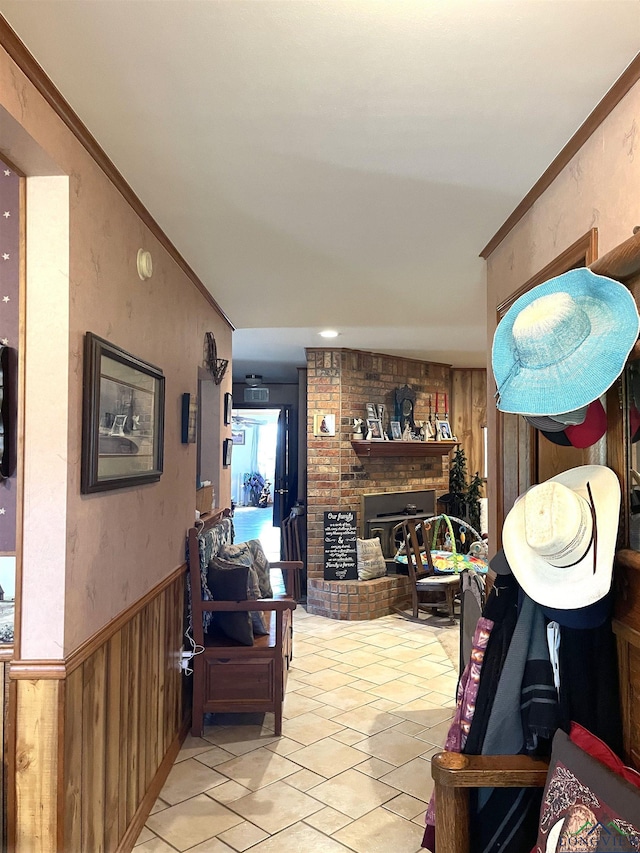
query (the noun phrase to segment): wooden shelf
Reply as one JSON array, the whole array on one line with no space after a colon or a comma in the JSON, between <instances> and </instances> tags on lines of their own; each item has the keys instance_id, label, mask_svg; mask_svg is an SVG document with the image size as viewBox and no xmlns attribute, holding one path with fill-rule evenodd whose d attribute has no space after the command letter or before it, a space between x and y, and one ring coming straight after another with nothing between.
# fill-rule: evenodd
<instances>
[{"instance_id":1,"label":"wooden shelf","mask_svg":"<svg viewBox=\"0 0 640 853\"><path fill-rule=\"evenodd\" d=\"M455 441L380 441L352 440L351 444L356 454L361 457L416 457L448 455L450 451L458 447L459 442Z\"/></svg>"}]
</instances>

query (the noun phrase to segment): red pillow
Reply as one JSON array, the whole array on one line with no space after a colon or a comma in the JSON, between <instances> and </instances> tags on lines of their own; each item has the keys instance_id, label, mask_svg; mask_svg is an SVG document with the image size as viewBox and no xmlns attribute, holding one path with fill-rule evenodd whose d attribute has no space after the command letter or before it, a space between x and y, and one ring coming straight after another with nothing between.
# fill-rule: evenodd
<instances>
[{"instance_id":1,"label":"red pillow","mask_svg":"<svg viewBox=\"0 0 640 853\"><path fill-rule=\"evenodd\" d=\"M599 761L612 771L640 789L640 773L625 764L611 749L607 744L579 724L572 722L570 728L570 740L584 751Z\"/></svg>"}]
</instances>

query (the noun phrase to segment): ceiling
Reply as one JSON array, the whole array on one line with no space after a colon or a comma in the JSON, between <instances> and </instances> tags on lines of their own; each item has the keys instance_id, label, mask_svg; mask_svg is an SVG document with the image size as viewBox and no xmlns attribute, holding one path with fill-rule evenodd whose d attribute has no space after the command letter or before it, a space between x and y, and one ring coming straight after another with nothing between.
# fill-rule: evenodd
<instances>
[{"instance_id":1,"label":"ceiling","mask_svg":"<svg viewBox=\"0 0 640 853\"><path fill-rule=\"evenodd\" d=\"M82 119L146 207L234 323L234 378L259 372L267 382L296 380L296 367L305 365L304 346L327 346L317 332L329 326L341 332L334 344L471 367L486 364L484 268L479 252L634 57L640 43L639 0L208 0L0 0L0 11Z\"/></svg>"}]
</instances>

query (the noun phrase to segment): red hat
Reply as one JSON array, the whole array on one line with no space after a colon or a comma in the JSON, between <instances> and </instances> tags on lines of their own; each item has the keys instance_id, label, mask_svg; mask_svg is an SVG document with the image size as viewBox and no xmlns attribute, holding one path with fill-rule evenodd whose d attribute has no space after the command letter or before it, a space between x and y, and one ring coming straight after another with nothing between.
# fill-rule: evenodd
<instances>
[{"instance_id":1,"label":"red hat","mask_svg":"<svg viewBox=\"0 0 640 853\"><path fill-rule=\"evenodd\" d=\"M582 424L567 426L564 431L572 446L579 448L586 448L592 446L606 434L607 428L607 418L606 413L599 399L598 399L589 404L586 417Z\"/></svg>"}]
</instances>

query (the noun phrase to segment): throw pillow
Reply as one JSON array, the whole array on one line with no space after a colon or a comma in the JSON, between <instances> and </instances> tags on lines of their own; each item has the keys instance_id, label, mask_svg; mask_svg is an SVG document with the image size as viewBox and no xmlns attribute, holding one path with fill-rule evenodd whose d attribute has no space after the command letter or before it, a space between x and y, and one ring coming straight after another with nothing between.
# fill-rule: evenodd
<instances>
[{"instance_id":1,"label":"throw pillow","mask_svg":"<svg viewBox=\"0 0 640 853\"><path fill-rule=\"evenodd\" d=\"M559 729L554 737L551 760L542 802L536 851L543 853L555 851L593 851L611 849L619 851L637 851L640 841L640 795L637 788L609 770L597 760L574 744L565 732Z\"/></svg>"},{"instance_id":2,"label":"throw pillow","mask_svg":"<svg viewBox=\"0 0 640 853\"><path fill-rule=\"evenodd\" d=\"M263 549L259 539L253 539L246 542L246 543L253 557L253 566L257 571L258 579L262 598L273 598L273 593L270 578L270 571L269 562Z\"/></svg>"},{"instance_id":3,"label":"throw pillow","mask_svg":"<svg viewBox=\"0 0 640 853\"><path fill-rule=\"evenodd\" d=\"M249 611L254 635L267 635L269 632L266 621L265 615L263 611ZM252 566L248 571L248 578L247 599L252 600L259 600L261 597L257 573Z\"/></svg>"},{"instance_id":4,"label":"throw pillow","mask_svg":"<svg viewBox=\"0 0 640 853\"><path fill-rule=\"evenodd\" d=\"M377 537L372 539L357 539L357 571L359 580L368 580L378 578L386 575L386 566L380 541Z\"/></svg>"},{"instance_id":5,"label":"throw pillow","mask_svg":"<svg viewBox=\"0 0 640 853\"><path fill-rule=\"evenodd\" d=\"M572 742L590 755L598 760L615 773L621 776L636 787L640 788L640 773L631 767L625 765L618 755L603 741L578 723L572 722L569 735Z\"/></svg>"},{"instance_id":6,"label":"throw pillow","mask_svg":"<svg viewBox=\"0 0 640 853\"><path fill-rule=\"evenodd\" d=\"M225 545L220 548L219 557L235 564L240 565L252 566L257 572L261 598L273 598L269 572L269 563L259 540L255 539L231 545Z\"/></svg>"},{"instance_id":7,"label":"throw pillow","mask_svg":"<svg viewBox=\"0 0 640 853\"><path fill-rule=\"evenodd\" d=\"M207 575L208 585L214 600L225 601L244 601L247 597L247 591L249 567L243 566L220 566L218 559L214 557L209 564ZM252 622L248 610L237 612L214 612L212 624L228 637L243 645L252 646L253 642Z\"/></svg>"}]
</instances>

